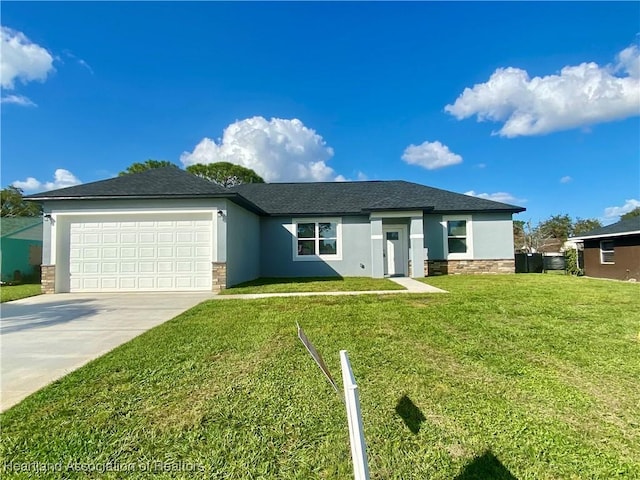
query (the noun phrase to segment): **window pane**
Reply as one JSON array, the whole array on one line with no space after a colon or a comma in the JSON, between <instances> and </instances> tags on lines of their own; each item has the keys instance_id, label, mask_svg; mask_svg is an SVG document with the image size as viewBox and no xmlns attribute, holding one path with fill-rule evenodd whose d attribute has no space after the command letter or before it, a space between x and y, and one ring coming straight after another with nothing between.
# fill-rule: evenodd
<instances>
[{"instance_id":1,"label":"window pane","mask_svg":"<svg viewBox=\"0 0 640 480\"><path fill-rule=\"evenodd\" d=\"M448 236L466 236L466 220L458 220L456 221L448 221Z\"/></svg>"},{"instance_id":2,"label":"window pane","mask_svg":"<svg viewBox=\"0 0 640 480\"><path fill-rule=\"evenodd\" d=\"M315 238L315 223L299 223L297 226L297 238Z\"/></svg>"},{"instance_id":3,"label":"window pane","mask_svg":"<svg viewBox=\"0 0 640 480\"><path fill-rule=\"evenodd\" d=\"M612 251L614 250L614 241L612 240L602 240L601 243L601 250Z\"/></svg>"},{"instance_id":4,"label":"window pane","mask_svg":"<svg viewBox=\"0 0 640 480\"><path fill-rule=\"evenodd\" d=\"M335 239L333 240L320 240L319 243L319 250L321 255L333 255L337 253L336 241Z\"/></svg>"},{"instance_id":5,"label":"window pane","mask_svg":"<svg viewBox=\"0 0 640 480\"><path fill-rule=\"evenodd\" d=\"M337 223L319 223L319 238L337 238Z\"/></svg>"},{"instance_id":6,"label":"window pane","mask_svg":"<svg viewBox=\"0 0 640 480\"><path fill-rule=\"evenodd\" d=\"M602 262L605 263L614 263L614 252L612 251L606 251L608 252L603 251L602 254Z\"/></svg>"},{"instance_id":7,"label":"window pane","mask_svg":"<svg viewBox=\"0 0 640 480\"><path fill-rule=\"evenodd\" d=\"M466 239L456 238L448 238L448 249L449 253L467 253L467 246Z\"/></svg>"},{"instance_id":8,"label":"window pane","mask_svg":"<svg viewBox=\"0 0 640 480\"><path fill-rule=\"evenodd\" d=\"M298 243L298 255L302 256L305 255L315 255L315 241L313 240L299 240Z\"/></svg>"},{"instance_id":9,"label":"window pane","mask_svg":"<svg viewBox=\"0 0 640 480\"><path fill-rule=\"evenodd\" d=\"M399 233L397 232L387 232L386 235L386 239L389 240L398 240L399 238Z\"/></svg>"}]
</instances>

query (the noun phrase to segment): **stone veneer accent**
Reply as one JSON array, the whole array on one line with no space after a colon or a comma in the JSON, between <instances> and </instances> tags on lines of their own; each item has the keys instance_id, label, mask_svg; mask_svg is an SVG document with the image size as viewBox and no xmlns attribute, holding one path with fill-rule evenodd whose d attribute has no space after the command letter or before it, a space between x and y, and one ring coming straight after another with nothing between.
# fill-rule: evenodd
<instances>
[{"instance_id":1,"label":"stone veneer accent","mask_svg":"<svg viewBox=\"0 0 640 480\"><path fill-rule=\"evenodd\" d=\"M41 265L41 292L44 294L51 294L55 293L55 265Z\"/></svg>"},{"instance_id":2,"label":"stone veneer accent","mask_svg":"<svg viewBox=\"0 0 640 480\"><path fill-rule=\"evenodd\" d=\"M425 276L432 276L452 274L484 274L507 273L515 273L515 263L514 259L501 259L497 260L425 260L424 269L425 267Z\"/></svg>"},{"instance_id":3,"label":"stone veneer accent","mask_svg":"<svg viewBox=\"0 0 640 480\"><path fill-rule=\"evenodd\" d=\"M222 290L226 289L227 279L227 269L226 262L212 262L212 292L219 292Z\"/></svg>"}]
</instances>

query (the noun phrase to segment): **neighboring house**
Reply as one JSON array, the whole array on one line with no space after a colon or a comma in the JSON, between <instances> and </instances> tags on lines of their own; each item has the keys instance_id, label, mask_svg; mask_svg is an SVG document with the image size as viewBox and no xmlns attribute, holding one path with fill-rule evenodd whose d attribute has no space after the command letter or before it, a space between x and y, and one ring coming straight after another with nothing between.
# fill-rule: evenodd
<instances>
[{"instance_id":1,"label":"neighboring house","mask_svg":"<svg viewBox=\"0 0 640 480\"><path fill-rule=\"evenodd\" d=\"M43 229L43 222L41 217L0 217L0 250L1 278L2 282L18 281L26 277L39 276L42 259Z\"/></svg>"},{"instance_id":2,"label":"neighboring house","mask_svg":"<svg viewBox=\"0 0 640 480\"><path fill-rule=\"evenodd\" d=\"M345 276L367 276L379 278L389 275L410 275L414 277L445 273L514 272L512 215L523 208L401 181L247 184L227 189L172 166L33 195L27 198L42 202L45 215L43 261L43 290L47 292L90 291L217 290L260 277Z\"/></svg>"},{"instance_id":3,"label":"neighboring house","mask_svg":"<svg viewBox=\"0 0 640 480\"><path fill-rule=\"evenodd\" d=\"M624 280L635 279L640 281L640 217L633 217L613 224L584 233L579 236L570 238L574 242L579 242L583 244L584 271L586 276Z\"/></svg>"}]
</instances>

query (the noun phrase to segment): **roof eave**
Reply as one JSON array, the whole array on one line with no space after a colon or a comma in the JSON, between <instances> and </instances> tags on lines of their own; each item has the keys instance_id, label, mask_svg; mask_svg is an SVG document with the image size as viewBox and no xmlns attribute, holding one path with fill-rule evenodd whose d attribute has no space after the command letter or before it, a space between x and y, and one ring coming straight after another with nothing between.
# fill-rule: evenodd
<instances>
[{"instance_id":1,"label":"roof eave","mask_svg":"<svg viewBox=\"0 0 640 480\"><path fill-rule=\"evenodd\" d=\"M522 207L514 207L512 208L493 208L471 209L435 209L430 213L441 213L448 214L461 212L470 213L520 213L526 211L526 208Z\"/></svg>"},{"instance_id":2,"label":"roof eave","mask_svg":"<svg viewBox=\"0 0 640 480\"><path fill-rule=\"evenodd\" d=\"M633 231L623 232L603 234L574 237L571 237L567 240L574 241L581 241L593 239L603 238L607 238L625 236L636 235L640 235L640 230Z\"/></svg>"},{"instance_id":3,"label":"roof eave","mask_svg":"<svg viewBox=\"0 0 640 480\"><path fill-rule=\"evenodd\" d=\"M110 200L131 199L135 200L146 199L183 199L206 198L232 198L238 194L222 192L221 193L201 194L183 194L169 195L165 194L159 195L97 195L75 196L61 196L25 197L23 199L36 202L45 201L78 200Z\"/></svg>"},{"instance_id":4,"label":"roof eave","mask_svg":"<svg viewBox=\"0 0 640 480\"><path fill-rule=\"evenodd\" d=\"M430 213L434 211L433 205L428 207L405 207L383 208L377 208L375 207L362 209L362 213L381 212L388 211L392 212L403 211L421 211L424 213Z\"/></svg>"}]
</instances>

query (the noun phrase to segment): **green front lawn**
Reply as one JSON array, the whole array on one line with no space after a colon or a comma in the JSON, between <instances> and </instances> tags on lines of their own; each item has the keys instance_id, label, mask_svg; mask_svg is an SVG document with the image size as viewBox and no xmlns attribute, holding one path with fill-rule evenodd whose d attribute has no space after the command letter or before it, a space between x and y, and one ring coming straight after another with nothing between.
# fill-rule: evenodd
<instances>
[{"instance_id":1,"label":"green front lawn","mask_svg":"<svg viewBox=\"0 0 640 480\"><path fill-rule=\"evenodd\" d=\"M41 294L41 284L23 284L21 285L6 285L0 286L0 303L16 300Z\"/></svg>"},{"instance_id":2,"label":"green front lawn","mask_svg":"<svg viewBox=\"0 0 640 480\"><path fill-rule=\"evenodd\" d=\"M307 278L262 278L237 285L222 291L222 295L245 294L278 293L303 292L321 292L391 290L402 290L405 288L388 279L379 279L367 277L309 277Z\"/></svg>"},{"instance_id":3,"label":"green front lawn","mask_svg":"<svg viewBox=\"0 0 640 480\"><path fill-rule=\"evenodd\" d=\"M78 478L149 478L143 468L182 468L183 472L163 473L157 478L272 479L350 478L351 466L345 408L296 337L295 323L299 321L340 384L339 349L348 350L359 387L372 479L581 479L640 478L640 285L549 275L441 276L428 282L451 292L447 295L406 295L339 297L301 297L248 300L209 301L143 335L42 390L2 415L1 461L5 466L33 463L91 468L127 468L127 475L111 471L82 475ZM54 473L52 479L69 475Z\"/></svg>"}]
</instances>

